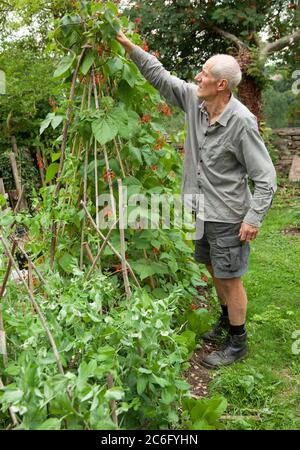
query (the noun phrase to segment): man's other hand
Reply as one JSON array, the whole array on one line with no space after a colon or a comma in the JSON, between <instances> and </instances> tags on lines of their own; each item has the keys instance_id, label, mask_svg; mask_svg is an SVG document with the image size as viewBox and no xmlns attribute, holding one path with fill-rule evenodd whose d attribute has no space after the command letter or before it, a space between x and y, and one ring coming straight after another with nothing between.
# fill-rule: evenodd
<instances>
[{"instance_id":1,"label":"man's other hand","mask_svg":"<svg viewBox=\"0 0 300 450\"><path fill-rule=\"evenodd\" d=\"M243 222L241 225L241 227L239 233L240 240L245 241L249 241L255 239L259 231L259 228Z\"/></svg>"}]
</instances>

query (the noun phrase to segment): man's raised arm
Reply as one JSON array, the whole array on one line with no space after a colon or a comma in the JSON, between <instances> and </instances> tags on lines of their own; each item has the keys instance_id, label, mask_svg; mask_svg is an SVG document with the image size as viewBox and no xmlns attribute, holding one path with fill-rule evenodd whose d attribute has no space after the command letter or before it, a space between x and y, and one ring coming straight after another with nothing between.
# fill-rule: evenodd
<instances>
[{"instance_id":1,"label":"man's raised arm","mask_svg":"<svg viewBox=\"0 0 300 450\"><path fill-rule=\"evenodd\" d=\"M160 94L164 96L169 103L174 104L178 106L186 112L190 97L196 95L197 86L186 82L170 74L163 66L157 58L144 51L138 46L131 42L122 31L116 34L116 39L125 49L134 63L135 63L143 75L155 88L159 90Z\"/></svg>"}]
</instances>

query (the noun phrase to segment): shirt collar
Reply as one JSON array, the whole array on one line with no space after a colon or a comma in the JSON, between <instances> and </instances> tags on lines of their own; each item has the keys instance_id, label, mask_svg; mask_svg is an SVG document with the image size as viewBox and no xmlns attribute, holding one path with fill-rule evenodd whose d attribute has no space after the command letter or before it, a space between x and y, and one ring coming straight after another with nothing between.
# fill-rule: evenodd
<instances>
[{"instance_id":1,"label":"shirt collar","mask_svg":"<svg viewBox=\"0 0 300 450\"><path fill-rule=\"evenodd\" d=\"M221 125L224 126L226 126L229 119L231 117L234 110L234 103L235 99L233 95L232 93L230 99L225 108L219 117L216 121L217 122ZM205 106L205 101L202 101L199 106L199 109L204 113L207 115L208 114L206 109Z\"/></svg>"}]
</instances>

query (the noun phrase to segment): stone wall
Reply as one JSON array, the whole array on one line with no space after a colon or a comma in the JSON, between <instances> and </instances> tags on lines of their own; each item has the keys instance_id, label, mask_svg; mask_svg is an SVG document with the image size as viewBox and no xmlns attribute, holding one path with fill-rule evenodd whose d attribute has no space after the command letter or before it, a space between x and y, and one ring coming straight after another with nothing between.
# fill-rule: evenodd
<instances>
[{"instance_id":1,"label":"stone wall","mask_svg":"<svg viewBox=\"0 0 300 450\"><path fill-rule=\"evenodd\" d=\"M274 145L279 151L279 159L276 164L276 169L280 175L288 177L293 157L296 156L300 156L300 127L296 128L286 128L274 129L272 130L274 141Z\"/></svg>"}]
</instances>

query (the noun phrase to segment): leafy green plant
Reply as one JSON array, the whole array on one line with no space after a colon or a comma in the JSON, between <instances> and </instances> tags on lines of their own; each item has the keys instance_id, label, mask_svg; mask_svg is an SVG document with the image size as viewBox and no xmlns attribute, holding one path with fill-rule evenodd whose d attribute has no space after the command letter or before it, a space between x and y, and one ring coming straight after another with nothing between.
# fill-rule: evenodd
<instances>
[{"instance_id":1,"label":"leafy green plant","mask_svg":"<svg viewBox=\"0 0 300 450\"><path fill-rule=\"evenodd\" d=\"M212 430L220 427L219 420L222 415L226 410L227 406L227 402L225 398L221 396L216 396L209 399L200 399L188 398L183 400L183 416L187 415L186 416L186 422L184 422L184 428L192 430Z\"/></svg>"},{"instance_id":2,"label":"leafy green plant","mask_svg":"<svg viewBox=\"0 0 300 450\"><path fill-rule=\"evenodd\" d=\"M172 317L177 314L177 302L182 293L180 288L174 289L173 293L163 299L155 300L144 290L137 291L130 301L120 299L118 295L119 288L100 273L85 282L83 274L74 269L74 274L68 283L56 273L49 277L46 291L47 297L39 296L39 302L47 317L58 346L66 375L57 374L56 364L40 324L28 305L18 305L18 289L12 285L5 300L4 318L9 339L10 362L7 368L1 370L3 376L14 379L0 392L0 400L3 412L11 405L21 421L19 429L97 428L115 428L116 424L111 421L110 401L116 401L119 428L163 428L176 427L180 420L178 411L184 398L189 396L189 385L180 376L185 366L189 349L186 341L177 339L177 333L172 324ZM184 412L185 421L191 413L191 419L194 423L197 417L215 425L222 405L198 401L196 410ZM113 374L114 386L107 388L107 373Z\"/></svg>"}]
</instances>

